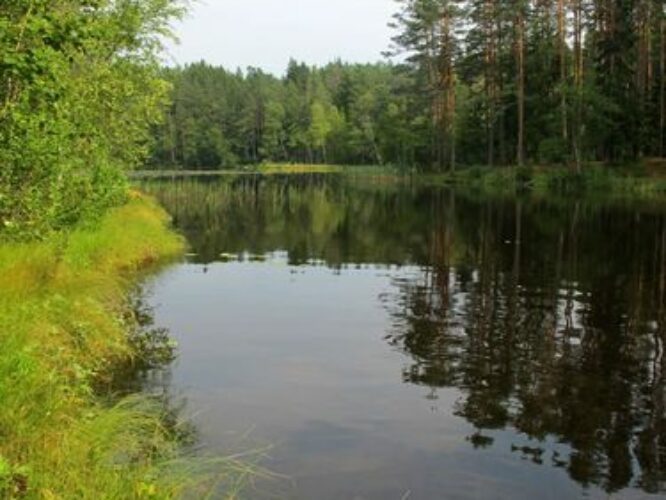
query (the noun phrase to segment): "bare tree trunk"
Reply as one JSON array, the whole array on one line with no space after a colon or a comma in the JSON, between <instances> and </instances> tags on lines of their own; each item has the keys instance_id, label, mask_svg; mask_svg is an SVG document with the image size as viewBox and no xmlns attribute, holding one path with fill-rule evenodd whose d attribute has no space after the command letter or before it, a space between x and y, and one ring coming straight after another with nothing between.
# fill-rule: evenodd
<instances>
[{"instance_id":1,"label":"bare tree trunk","mask_svg":"<svg viewBox=\"0 0 666 500\"><path fill-rule=\"evenodd\" d=\"M504 48L505 41L503 35L501 16L495 15L496 45L496 60L495 67L496 71L495 76L495 88L496 104L500 105L499 114L497 105L495 109L496 113L495 119L497 123L498 147L498 156L500 163L505 164L509 161L507 159L506 142L506 123L504 109L504 94L505 84L504 75L497 59L499 54ZM497 8L497 3L494 4Z\"/></svg>"},{"instance_id":2,"label":"bare tree trunk","mask_svg":"<svg viewBox=\"0 0 666 500\"><path fill-rule=\"evenodd\" d=\"M524 12L521 0L519 0L515 21L516 51L517 76L516 91L518 113L518 123L517 152L516 157L518 166L524 166L524 150L525 152L524 137L525 105L525 37Z\"/></svg>"},{"instance_id":3,"label":"bare tree trunk","mask_svg":"<svg viewBox=\"0 0 666 500\"><path fill-rule=\"evenodd\" d=\"M661 17L661 34L660 39L661 44L660 57L661 61L659 70L660 74L659 91L659 104L660 108L659 113L659 154L662 158L666 155L666 151L664 151L664 128L666 125L666 20L664 17L663 6L662 11L658 13Z\"/></svg>"},{"instance_id":4,"label":"bare tree trunk","mask_svg":"<svg viewBox=\"0 0 666 500\"><path fill-rule=\"evenodd\" d=\"M451 68L450 86L448 98L448 134L449 148L449 170L454 171L456 167L456 128L455 124L456 118L456 85L455 74Z\"/></svg>"},{"instance_id":5,"label":"bare tree trunk","mask_svg":"<svg viewBox=\"0 0 666 500\"><path fill-rule=\"evenodd\" d=\"M649 115L648 104L650 97L651 75L651 41L652 37L651 16L651 0L639 0L636 23L637 41L637 65L635 75L635 82L638 99L640 128L639 130L641 138L638 142L639 156L644 154L643 148L645 143L643 137L645 133L646 123L646 119Z\"/></svg>"},{"instance_id":6,"label":"bare tree trunk","mask_svg":"<svg viewBox=\"0 0 666 500\"><path fill-rule=\"evenodd\" d=\"M453 15L450 10L450 6L447 2L440 23L440 37L438 54L439 86L441 94L441 113L439 117L441 149L441 167L446 166L452 171L455 167L455 129L456 105L456 87L454 64L454 48L455 41L453 31Z\"/></svg>"},{"instance_id":7,"label":"bare tree trunk","mask_svg":"<svg viewBox=\"0 0 666 500\"><path fill-rule=\"evenodd\" d=\"M485 87L488 110L486 120L487 146L487 162L488 166L493 167L495 160L495 131L497 115L497 42L495 35L495 19L496 15L495 0L486 0L484 15L486 51L485 56Z\"/></svg>"},{"instance_id":8,"label":"bare tree trunk","mask_svg":"<svg viewBox=\"0 0 666 500\"><path fill-rule=\"evenodd\" d=\"M582 0L574 0L573 11L574 9L574 76L575 98L575 113L573 131L573 148L576 173L580 174L581 170L582 155L581 150L582 108L583 70L582 20L583 13L582 4Z\"/></svg>"},{"instance_id":9,"label":"bare tree trunk","mask_svg":"<svg viewBox=\"0 0 666 500\"><path fill-rule=\"evenodd\" d=\"M430 117L432 130L431 137L431 156L436 170L441 167L441 135L440 131L441 119L441 102L438 73L436 66L436 59L437 53L434 27L431 27L428 32L427 41L427 58L426 62L428 79L427 86L429 94L430 113Z\"/></svg>"},{"instance_id":10,"label":"bare tree trunk","mask_svg":"<svg viewBox=\"0 0 666 500\"><path fill-rule=\"evenodd\" d=\"M566 144L568 139L568 119L567 110L566 89L567 77L566 54L566 39L567 33L565 0L558 0L558 33L559 55L560 77L560 94L562 137L564 143Z\"/></svg>"}]
</instances>

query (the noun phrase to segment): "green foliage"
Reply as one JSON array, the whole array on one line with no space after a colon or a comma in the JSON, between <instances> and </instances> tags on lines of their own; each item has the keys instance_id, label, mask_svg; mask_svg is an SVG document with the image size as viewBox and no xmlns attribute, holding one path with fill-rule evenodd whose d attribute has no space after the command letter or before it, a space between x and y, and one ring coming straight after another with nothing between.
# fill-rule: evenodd
<instances>
[{"instance_id":1,"label":"green foliage","mask_svg":"<svg viewBox=\"0 0 666 500\"><path fill-rule=\"evenodd\" d=\"M666 116L663 103L665 72L660 56L666 43L661 27L664 22L663 3L655 0L594 2L579 0L565 2L514 0L398 0L391 54L399 57L399 64L345 64L338 61L319 68L291 61L283 79L253 69L234 73L202 63L165 71L174 88L174 101L167 124L154 128L158 146L152 151L151 166L158 168L213 169L268 162L388 165L441 171L469 165L508 166L515 164L581 166L588 162L620 163L650 156L663 156ZM518 59L518 39L522 50Z\"/></svg>"},{"instance_id":2,"label":"green foliage","mask_svg":"<svg viewBox=\"0 0 666 500\"><path fill-rule=\"evenodd\" d=\"M24 496L27 489L27 475L29 471L26 467L17 467L13 465L0 454L0 494L4 498L12 498Z\"/></svg>"},{"instance_id":3,"label":"green foliage","mask_svg":"<svg viewBox=\"0 0 666 500\"><path fill-rule=\"evenodd\" d=\"M60 0L56 2L25 0L13 0L0 4L0 129L0 236L20 237L45 235L52 230L70 226L80 221L98 218L107 208L123 203L126 194L125 171L142 162L150 139L149 126L158 122L169 88L157 75L160 38L168 33L168 23L181 12L180 0L114 1Z\"/></svg>"},{"instance_id":4,"label":"green foliage","mask_svg":"<svg viewBox=\"0 0 666 500\"><path fill-rule=\"evenodd\" d=\"M4 498L128 498L203 498L218 484L234 496L241 479L253 470L252 465L229 459L207 461L186 460L179 454L178 428L173 428L162 404L135 396L121 401L98 388L110 385L119 369L131 366L142 370L171 359L174 347L163 331L147 328L146 309L138 309L126 297L133 280L149 266L182 254L185 241L168 228L168 215L151 200L133 195L130 203L110 211L95 229L81 228L64 235L53 235L41 242L15 243L0 246L0 404L0 496Z\"/></svg>"},{"instance_id":5,"label":"green foliage","mask_svg":"<svg viewBox=\"0 0 666 500\"><path fill-rule=\"evenodd\" d=\"M150 162L152 166L203 170L207 169L234 168L241 164L276 162L359 164L380 164L389 159L394 164L408 164L413 156L411 142L417 140L406 119L407 107L404 99L394 95L392 88L401 82L390 65L350 65L337 62L321 68L314 68L292 61L284 78L280 79L251 67L245 74L201 63L164 71L164 75L173 85L173 103L165 123L154 129L156 139Z\"/></svg>"}]
</instances>

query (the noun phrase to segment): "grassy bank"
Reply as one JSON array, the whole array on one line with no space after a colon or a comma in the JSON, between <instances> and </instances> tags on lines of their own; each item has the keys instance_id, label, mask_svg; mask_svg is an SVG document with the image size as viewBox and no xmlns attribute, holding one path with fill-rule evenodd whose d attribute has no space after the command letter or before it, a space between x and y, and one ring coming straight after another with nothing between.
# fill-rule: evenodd
<instances>
[{"instance_id":1,"label":"grassy bank","mask_svg":"<svg viewBox=\"0 0 666 500\"><path fill-rule=\"evenodd\" d=\"M0 498L171 498L191 487L191 464L180 461L174 436L164 425L157 406L137 398L119 401L94 389L110 379L116 369L141 356L133 346L129 333L137 327L127 295L132 283L148 268L183 253L184 241L169 229L169 218L152 200L134 194L127 204L110 212L96 229L80 229L36 243L0 245L0 471Z\"/></svg>"}]
</instances>

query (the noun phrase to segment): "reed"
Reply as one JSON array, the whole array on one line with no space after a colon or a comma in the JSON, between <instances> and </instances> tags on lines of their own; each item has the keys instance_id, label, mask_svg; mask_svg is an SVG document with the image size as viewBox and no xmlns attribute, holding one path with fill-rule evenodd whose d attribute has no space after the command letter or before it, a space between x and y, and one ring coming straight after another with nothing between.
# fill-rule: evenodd
<instances>
[{"instance_id":1,"label":"reed","mask_svg":"<svg viewBox=\"0 0 666 500\"><path fill-rule=\"evenodd\" d=\"M101 381L112 378L114 370L139 356L129 334L136 325L128 298L129 289L142 274L167 260L177 258L185 248L184 240L170 229L169 217L153 200L133 192L128 203L108 213L98 226L57 234L44 241L28 243L8 243L0 245L0 496L6 498L86 499L171 498L192 494L202 498L214 484L228 485L229 497L238 491L238 479L253 471L252 460L207 460L183 459L176 435L166 424L163 406L139 396L119 400L95 391Z\"/></svg>"}]
</instances>

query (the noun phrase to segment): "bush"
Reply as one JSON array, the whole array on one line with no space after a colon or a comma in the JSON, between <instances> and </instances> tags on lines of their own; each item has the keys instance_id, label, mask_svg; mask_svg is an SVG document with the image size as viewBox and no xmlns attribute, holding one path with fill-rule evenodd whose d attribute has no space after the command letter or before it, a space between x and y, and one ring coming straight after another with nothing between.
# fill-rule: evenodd
<instances>
[{"instance_id":1,"label":"bush","mask_svg":"<svg viewBox=\"0 0 666 500\"><path fill-rule=\"evenodd\" d=\"M65 228L87 219L97 219L110 207L123 203L126 190L125 172L144 161L151 125L160 121L169 86L158 77L159 38L167 31L170 20L180 12L179 0L149 0L134 2L60 0L56 9L50 2L14 0L0 3L0 159L0 238L43 237L52 231Z\"/></svg>"}]
</instances>

